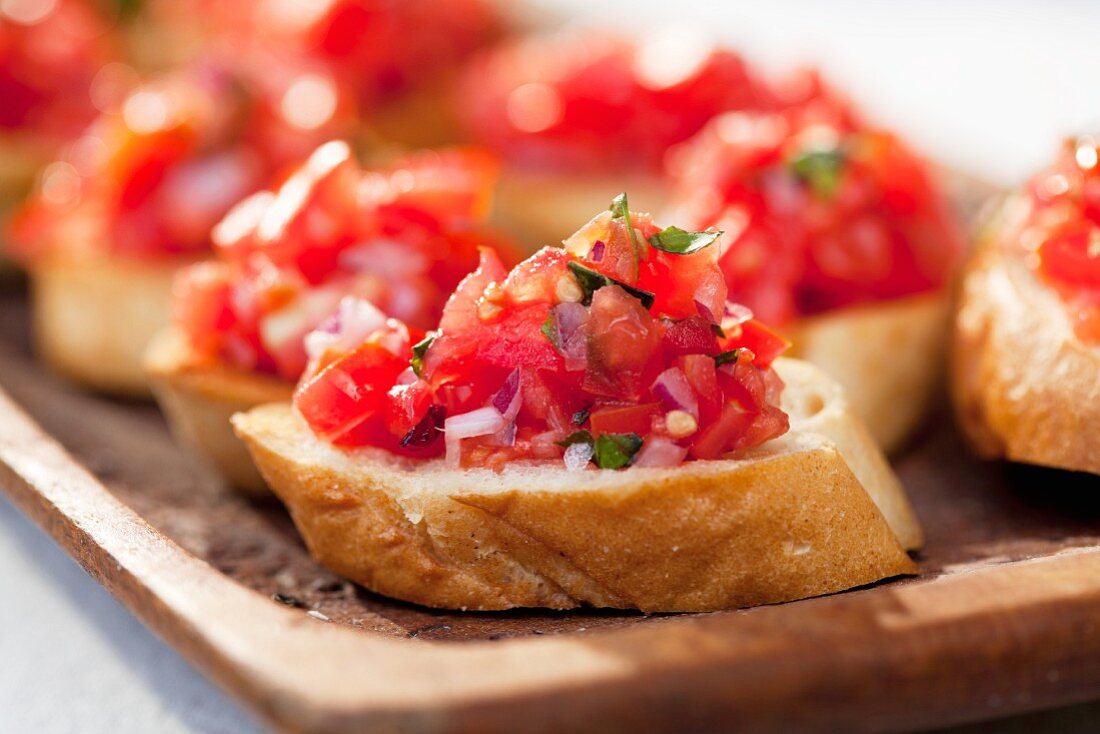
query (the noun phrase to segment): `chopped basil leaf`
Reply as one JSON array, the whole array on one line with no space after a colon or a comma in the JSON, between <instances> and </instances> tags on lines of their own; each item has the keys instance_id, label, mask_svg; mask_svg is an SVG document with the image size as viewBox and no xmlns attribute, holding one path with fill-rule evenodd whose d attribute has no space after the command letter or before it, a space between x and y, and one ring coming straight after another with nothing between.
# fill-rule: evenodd
<instances>
[{"instance_id":1,"label":"chopped basil leaf","mask_svg":"<svg viewBox=\"0 0 1100 734\"><path fill-rule=\"evenodd\" d=\"M717 337L722 338L726 338L726 334L723 328L718 324L711 324L711 330Z\"/></svg>"},{"instance_id":2,"label":"chopped basil leaf","mask_svg":"<svg viewBox=\"0 0 1100 734\"><path fill-rule=\"evenodd\" d=\"M639 241L631 220L629 206L626 193L622 192L613 199L609 209L614 219L622 218L633 246L634 252L634 256L635 276L639 271L639 260L643 254L642 246Z\"/></svg>"},{"instance_id":3,"label":"chopped basil leaf","mask_svg":"<svg viewBox=\"0 0 1100 734\"><path fill-rule=\"evenodd\" d=\"M541 331L555 348L560 350L560 346L558 343L558 332L555 315L552 309L541 327Z\"/></svg>"},{"instance_id":4,"label":"chopped basil leaf","mask_svg":"<svg viewBox=\"0 0 1100 734\"><path fill-rule=\"evenodd\" d=\"M590 408L584 408L574 413L571 420L574 425L582 425L588 420L590 412Z\"/></svg>"},{"instance_id":5,"label":"chopped basil leaf","mask_svg":"<svg viewBox=\"0 0 1100 734\"><path fill-rule=\"evenodd\" d=\"M628 465L643 443L643 439L635 433L626 433L622 434L602 434L595 439L593 459L598 467L605 469L618 469Z\"/></svg>"},{"instance_id":6,"label":"chopped basil leaf","mask_svg":"<svg viewBox=\"0 0 1100 734\"><path fill-rule=\"evenodd\" d=\"M805 151L791 160L789 164L790 170L809 187L814 194L822 198L829 199L836 193L843 172L844 154L838 147L827 149L813 149Z\"/></svg>"},{"instance_id":7,"label":"chopped basil leaf","mask_svg":"<svg viewBox=\"0 0 1100 734\"><path fill-rule=\"evenodd\" d=\"M647 310L653 306L655 298L653 293L640 289L586 267L574 261L570 261L567 266L576 277L584 295L582 302L586 306L591 304L592 297L595 291L605 286L616 285L622 288L629 294L638 299Z\"/></svg>"},{"instance_id":8,"label":"chopped basil leaf","mask_svg":"<svg viewBox=\"0 0 1100 734\"><path fill-rule=\"evenodd\" d=\"M413 356L410 360L410 365L417 377L421 377L423 368L423 360L427 350L439 335L438 331L430 331L425 335L424 339L412 347Z\"/></svg>"},{"instance_id":9,"label":"chopped basil leaf","mask_svg":"<svg viewBox=\"0 0 1100 734\"><path fill-rule=\"evenodd\" d=\"M566 448L572 445L580 443L593 444L593 438L590 432L586 430L580 430L571 434L561 441L556 442L556 445Z\"/></svg>"},{"instance_id":10,"label":"chopped basil leaf","mask_svg":"<svg viewBox=\"0 0 1100 734\"><path fill-rule=\"evenodd\" d=\"M741 349L737 348L729 351L722 352L714 356L714 360L717 367L728 363L733 363L737 361Z\"/></svg>"},{"instance_id":11,"label":"chopped basil leaf","mask_svg":"<svg viewBox=\"0 0 1100 734\"><path fill-rule=\"evenodd\" d=\"M650 237L649 242L653 247L666 252L683 255L690 254L702 250L715 242L723 232L718 231L690 232L674 226L670 226Z\"/></svg>"}]
</instances>

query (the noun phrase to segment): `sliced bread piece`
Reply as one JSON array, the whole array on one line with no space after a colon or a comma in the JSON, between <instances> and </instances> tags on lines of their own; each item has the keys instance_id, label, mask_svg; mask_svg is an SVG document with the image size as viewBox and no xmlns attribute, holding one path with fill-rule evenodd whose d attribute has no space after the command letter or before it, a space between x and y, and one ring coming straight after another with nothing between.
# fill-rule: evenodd
<instances>
[{"instance_id":1,"label":"sliced bread piece","mask_svg":"<svg viewBox=\"0 0 1100 734\"><path fill-rule=\"evenodd\" d=\"M957 417L967 439L981 456L1100 474L1100 346L1083 343L1075 336L1066 309L1056 293L1039 281L1026 259L1028 252L1005 233L1015 231L1012 199L991 218L963 275L954 316L951 356L951 389Z\"/></svg>"},{"instance_id":2,"label":"sliced bread piece","mask_svg":"<svg viewBox=\"0 0 1100 734\"><path fill-rule=\"evenodd\" d=\"M145 367L150 386L177 440L195 455L218 470L230 486L248 495L259 497L271 495L246 449L233 432L230 421L232 415L262 404L290 400L294 385L274 377L243 371L202 358L190 348L184 335L170 326L158 333L149 346L145 356Z\"/></svg>"},{"instance_id":3,"label":"sliced bread piece","mask_svg":"<svg viewBox=\"0 0 1100 734\"><path fill-rule=\"evenodd\" d=\"M379 593L430 606L485 610L530 607L570 608L582 605L661 611L709 611L785 601L843 590L916 570L889 522L831 440L799 428L737 460L690 462L676 468L570 471L556 465L514 463L502 472L450 469L440 460L416 463L373 448L345 452L317 439L287 403L264 406L233 417L234 428L248 446L264 478L286 504L313 555L329 568ZM782 372L798 405L815 407L818 427L844 425L846 409L833 382L811 366L788 364ZM856 421L850 450L877 455L877 449L862 437ZM864 460L861 471L870 476L883 466ZM894 485L879 491L883 497L899 491Z\"/></svg>"},{"instance_id":4,"label":"sliced bread piece","mask_svg":"<svg viewBox=\"0 0 1100 734\"><path fill-rule=\"evenodd\" d=\"M862 419L875 442L887 453L897 452L926 416L943 383L942 355L945 348L947 324L947 296L942 293L933 293L841 309L798 321L790 332L792 343L791 355L814 363L840 383L855 413Z\"/></svg>"},{"instance_id":5,"label":"sliced bread piece","mask_svg":"<svg viewBox=\"0 0 1100 734\"><path fill-rule=\"evenodd\" d=\"M143 354L152 337L169 322L172 284L175 272L187 262L176 260L146 262L95 255L75 256L50 256L32 264L31 275L34 339L39 355L57 372L78 383L97 390L126 396L143 397L149 394L142 363Z\"/></svg>"}]
</instances>

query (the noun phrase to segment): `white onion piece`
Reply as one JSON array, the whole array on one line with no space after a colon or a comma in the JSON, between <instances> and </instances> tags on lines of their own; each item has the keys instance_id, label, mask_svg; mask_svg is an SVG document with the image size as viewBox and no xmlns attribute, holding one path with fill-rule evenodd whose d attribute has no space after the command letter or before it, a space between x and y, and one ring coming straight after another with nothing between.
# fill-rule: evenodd
<instances>
[{"instance_id":1,"label":"white onion piece","mask_svg":"<svg viewBox=\"0 0 1100 734\"><path fill-rule=\"evenodd\" d=\"M661 373L654 382L651 389L658 398L665 410L680 410L690 413L695 419L699 418L698 400L685 375L682 370L676 367L672 367Z\"/></svg>"},{"instance_id":2,"label":"white onion piece","mask_svg":"<svg viewBox=\"0 0 1100 734\"><path fill-rule=\"evenodd\" d=\"M446 448L446 461L452 466L458 466L460 462L461 439L494 434L505 428L505 421L501 413L492 407L485 407L470 412L449 417L444 422L444 429Z\"/></svg>"},{"instance_id":3,"label":"white onion piece","mask_svg":"<svg viewBox=\"0 0 1100 734\"><path fill-rule=\"evenodd\" d=\"M339 302L336 312L305 337L305 350L310 361L317 360L328 348L336 348L346 352L354 349L364 342L366 338L386 324L386 317L380 310L368 301L352 296L345 296Z\"/></svg>"},{"instance_id":4,"label":"white onion piece","mask_svg":"<svg viewBox=\"0 0 1100 734\"><path fill-rule=\"evenodd\" d=\"M676 444L668 439L658 436L654 436L647 439L642 447L633 459L632 466L653 468L670 467L679 465L687 455L687 449Z\"/></svg>"},{"instance_id":5,"label":"white onion piece","mask_svg":"<svg viewBox=\"0 0 1100 734\"><path fill-rule=\"evenodd\" d=\"M583 471L589 463L593 455L593 446L586 442L572 444L565 449L564 456L564 463L568 471Z\"/></svg>"}]
</instances>

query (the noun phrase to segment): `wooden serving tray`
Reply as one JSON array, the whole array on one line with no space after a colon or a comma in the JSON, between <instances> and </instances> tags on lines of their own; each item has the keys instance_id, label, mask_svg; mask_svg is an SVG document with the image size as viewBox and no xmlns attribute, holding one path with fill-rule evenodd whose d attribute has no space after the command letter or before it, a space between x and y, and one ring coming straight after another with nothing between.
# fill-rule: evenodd
<instances>
[{"instance_id":1,"label":"wooden serving tray","mask_svg":"<svg viewBox=\"0 0 1100 734\"><path fill-rule=\"evenodd\" d=\"M899 730L982 719L1100 697L1100 479L1034 469L981 464L968 458L945 416L897 464L929 536L920 560L922 575L814 600L726 613L652 616L614 612L447 613L391 601L344 583L312 562L281 507L247 502L230 494L174 447L154 406L89 397L54 379L32 360L26 342L24 296L0 296L0 488L148 625L202 670L274 726L290 731L675 731L727 729Z\"/></svg>"}]
</instances>

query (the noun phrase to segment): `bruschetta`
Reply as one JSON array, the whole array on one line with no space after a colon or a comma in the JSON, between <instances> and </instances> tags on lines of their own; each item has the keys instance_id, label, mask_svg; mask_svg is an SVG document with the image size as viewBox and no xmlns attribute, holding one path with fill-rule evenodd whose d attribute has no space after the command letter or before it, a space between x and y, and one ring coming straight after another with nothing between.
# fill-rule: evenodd
<instances>
[{"instance_id":1,"label":"bruschetta","mask_svg":"<svg viewBox=\"0 0 1100 734\"><path fill-rule=\"evenodd\" d=\"M206 59L140 86L124 98L118 111L104 114L66 149L64 158L44 168L35 194L13 219L13 254L25 264L31 277L36 344L47 362L75 380L98 390L135 395L147 394L140 357L155 331L167 323L171 273L209 252L209 229L240 199L253 192L290 162L299 161L344 124L343 113L334 107L329 118L307 120L284 116L277 85L293 83L290 69L269 69L262 84L249 85L244 63Z\"/></svg>"},{"instance_id":2,"label":"bruschetta","mask_svg":"<svg viewBox=\"0 0 1100 734\"><path fill-rule=\"evenodd\" d=\"M478 263L478 246L493 245L508 253L509 244L485 226L497 166L491 156L475 149L443 149L414 153L384 168L362 169L348 144L335 140L321 146L274 191L262 191L240 202L212 231L217 258L183 270L176 284L173 325L152 342L147 354L146 367L152 386L177 436L197 454L212 463L235 487L254 494L267 492L246 451L230 430L229 415L265 402L287 399L317 345L328 342L319 331L307 343L303 338L321 324L362 336L393 316L422 331L434 326L451 291Z\"/></svg>"},{"instance_id":3,"label":"bruschetta","mask_svg":"<svg viewBox=\"0 0 1100 734\"><path fill-rule=\"evenodd\" d=\"M792 354L816 363L842 384L852 405L884 450L895 451L920 423L942 378L938 355L945 349L947 285L964 247L958 215L929 166L894 135L866 125L841 106L808 104L775 113L728 113L715 118L705 130L678 150L673 162L675 186L668 214L694 228L718 227L728 232L719 263L733 298L760 317L785 329L793 341Z\"/></svg>"},{"instance_id":4,"label":"bruschetta","mask_svg":"<svg viewBox=\"0 0 1100 734\"><path fill-rule=\"evenodd\" d=\"M766 83L738 54L682 33L661 33L635 39L591 30L570 29L511 39L475 57L466 67L453 97L460 118L472 139L500 153L505 163L498 197L500 222L526 241L553 244L571 234L561 228L562 222L583 221L595 208L626 187L635 205L648 212L661 209L668 191L663 169L667 151L697 133L712 117L727 110L770 109L800 102L817 91L812 82L793 95Z\"/></svg>"},{"instance_id":5,"label":"bruschetta","mask_svg":"<svg viewBox=\"0 0 1100 734\"><path fill-rule=\"evenodd\" d=\"M984 457L1100 474L1100 171L1097 166L1100 150L1094 137L1084 136L1067 142L1056 162L994 208L979 231L972 258L965 267L952 324L952 392L959 423L973 447Z\"/></svg>"},{"instance_id":6,"label":"bruschetta","mask_svg":"<svg viewBox=\"0 0 1100 734\"><path fill-rule=\"evenodd\" d=\"M268 484L287 505L310 550L328 567L379 593L431 606L483 610L526 606L569 608L584 605L663 611L707 611L789 600L848 588L915 571L905 548L920 545L920 532L898 483L833 383L808 364L775 362L788 343L738 306L730 305L718 261L720 232L660 228L620 198L557 248L544 248L509 271L490 249L449 299L437 328L422 338L394 319L363 338L335 341L314 355L290 403L262 406L233 419Z\"/></svg>"}]
</instances>

